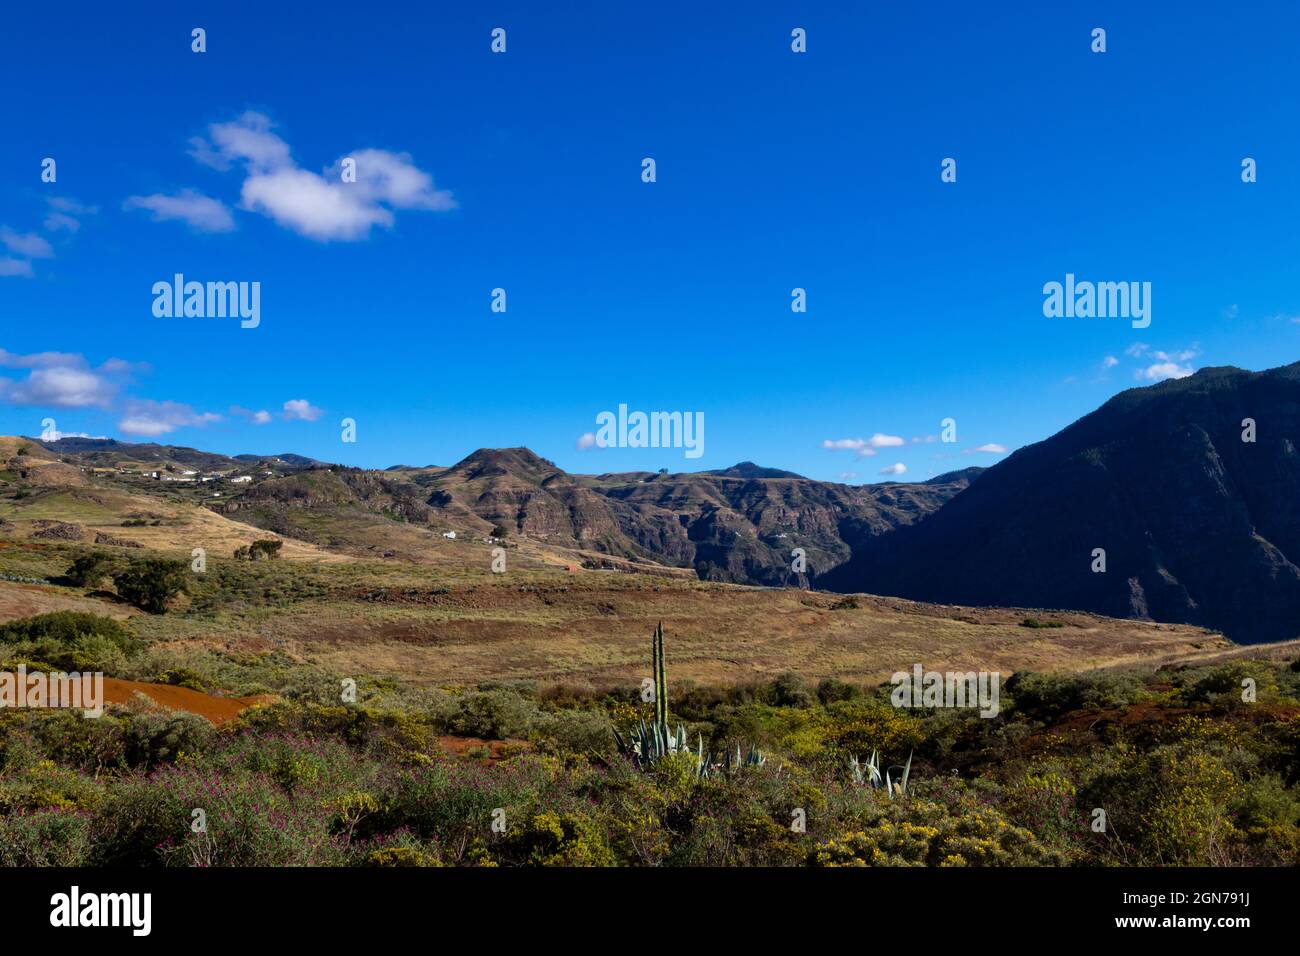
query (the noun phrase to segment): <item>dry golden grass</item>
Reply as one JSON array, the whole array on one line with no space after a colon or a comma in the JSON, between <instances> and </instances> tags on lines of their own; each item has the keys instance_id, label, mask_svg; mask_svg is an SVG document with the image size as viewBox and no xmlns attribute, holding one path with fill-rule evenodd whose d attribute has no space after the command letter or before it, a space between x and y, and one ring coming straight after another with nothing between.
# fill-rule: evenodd
<instances>
[{"instance_id":1,"label":"dry golden grass","mask_svg":"<svg viewBox=\"0 0 1300 956\"><path fill-rule=\"evenodd\" d=\"M92 483L89 488L65 487L24 499L0 501L0 515L15 527L5 532L8 538L21 538L39 530L35 522L53 520L80 525L88 531L86 542L93 542L96 531L137 544L143 548L188 558L193 548L204 548L209 554L228 556L237 548L258 539L277 537L265 531L222 516L205 508L159 496L136 494L116 488L101 487ZM285 538L282 553L287 559L322 562L341 562L348 559L308 543ZM161 521L158 525L123 526L123 521L138 516L150 521ZM55 462L44 467L69 467Z\"/></svg>"},{"instance_id":2,"label":"dry golden grass","mask_svg":"<svg viewBox=\"0 0 1300 956\"><path fill-rule=\"evenodd\" d=\"M120 619L126 619L142 613L128 606L82 596L65 588L0 581L0 623L41 614L65 611L94 613Z\"/></svg>"},{"instance_id":3,"label":"dry golden grass","mask_svg":"<svg viewBox=\"0 0 1300 956\"><path fill-rule=\"evenodd\" d=\"M878 682L916 663L938 670L1076 670L1129 665L1155 665L1233 648L1223 637L1196 628L1107 619L1085 614L1037 614L1066 622L1061 629L1031 629L1019 626L1025 612L938 607L859 595L857 609L831 610L839 596L796 591L678 584L631 576L604 585L572 577L536 591L503 583L481 585L468 592L454 589L433 607L331 605L303 618L291 612L280 621L279 633L290 651L338 672L378 674L437 684L470 684L485 680L528 680L608 686L646 677L649 637L657 620L664 620L675 678L720 684L766 679L788 670L813 680L832 676L855 682Z\"/></svg>"}]
</instances>

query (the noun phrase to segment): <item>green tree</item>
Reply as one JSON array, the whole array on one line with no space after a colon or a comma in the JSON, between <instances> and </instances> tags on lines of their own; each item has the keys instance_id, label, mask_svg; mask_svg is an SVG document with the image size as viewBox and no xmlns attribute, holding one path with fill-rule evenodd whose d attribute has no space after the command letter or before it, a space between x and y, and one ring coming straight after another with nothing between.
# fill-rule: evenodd
<instances>
[{"instance_id":1,"label":"green tree","mask_svg":"<svg viewBox=\"0 0 1300 956\"><path fill-rule=\"evenodd\" d=\"M160 614L165 612L168 601L186 589L187 580L187 567L184 562L162 559L151 559L132 563L129 567L114 574L113 579L120 597L146 612Z\"/></svg>"},{"instance_id":2,"label":"green tree","mask_svg":"<svg viewBox=\"0 0 1300 956\"><path fill-rule=\"evenodd\" d=\"M97 587L104 579L113 576L114 562L103 555L85 555L75 559L64 575L76 586L91 588Z\"/></svg>"}]
</instances>

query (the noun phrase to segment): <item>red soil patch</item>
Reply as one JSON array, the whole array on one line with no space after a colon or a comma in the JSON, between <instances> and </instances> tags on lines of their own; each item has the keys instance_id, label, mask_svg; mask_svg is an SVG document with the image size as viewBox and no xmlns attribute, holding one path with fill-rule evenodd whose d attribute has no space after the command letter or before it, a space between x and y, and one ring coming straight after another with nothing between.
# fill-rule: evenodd
<instances>
[{"instance_id":1,"label":"red soil patch","mask_svg":"<svg viewBox=\"0 0 1300 956\"><path fill-rule=\"evenodd\" d=\"M217 725L232 720L249 707L274 699L265 695L245 698L229 697L218 697L187 688L170 685L130 681L105 677L104 682L105 703L127 704L137 691L161 706L176 710L181 710L200 715Z\"/></svg>"},{"instance_id":2,"label":"red soil patch","mask_svg":"<svg viewBox=\"0 0 1300 956\"><path fill-rule=\"evenodd\" d=\"M488 752L484 762L503 759L505 749L509 746L518 747L527 746L526 741L513 739L491 741L470 737L442 736L438 738L439 747L447 752L456 756L467 756L469 751L480 747Z\"/></svg>"},{"instance_id":3,"label":"red soil patch","mask_svg":"<svg viewBox=\"0 0 1300 956\"><path fill-rule=\"evenodd\" d=\"M197 714L218 725L234 719L244 710L252 706L273 701L273 697L263 695L245 698L231 697L218 697L187 688L170 685L141 682L105 677L103 681L104 704L129 704L136 693L144 695L157 705L171 709Z\"/></svg>"}]
</instances>

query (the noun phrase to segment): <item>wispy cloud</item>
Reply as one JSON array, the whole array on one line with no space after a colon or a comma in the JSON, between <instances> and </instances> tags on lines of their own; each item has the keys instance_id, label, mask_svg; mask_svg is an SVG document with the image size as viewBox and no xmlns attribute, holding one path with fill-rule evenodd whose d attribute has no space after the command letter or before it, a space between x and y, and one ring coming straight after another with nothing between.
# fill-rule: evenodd
<instances>
[{"instance_id":1,"label":"wispy cloud","mask_svg":"<svg viewBox=\"0 0 1300 956\"><path fill-rule=\"evenodd\" d=\"M1135 343L1126 350L1125 355L1140 360L1140 367L1134 370L1134 378L1145 381L1157 382L1173 378L1183 378L1193 375L1196 370L1191 363L1200 353L1200 345L1194 344L1188 348L1171 351L1153 349L1145 343Z\"/></svg>"},{"instance_id":2,"label":"wispy cloud","mask_svg":"<svg viewBox=\"0 0 1300 956\"><path fill-rule=\"evenodd\" d=\"M1005 454L1008 450L1007 446L997 443L987 443L971 449L966 449L962 454Z\"/></svg>"},{"instance_id":3,"label":"wispy cloud","mask_svg":"<svg viewBox=\"0 0 1300 956\"><path fill-rule=\"evenodd\" d=\"M2 226L0 230L0 243L12 254L27 259L44 259L53 258L54 253L51 245L48 240L36 233L21 234L7 226Z\"/></svg>"},{"instance_id":4,"label":"wispy cloud","mask_svg":"<svg viewBox=\"0 0 1300 956\"><path fill-rule=\"evenodd\" d=\"M901 475L907 472L906 465L900 462L881 469L879 475Z\"/></svg>"},{"instance_id":5,"label":"wispy cloud","mask_svg":"<svg viewBox=\"0 0 1300 956\"><path fill-rule=\"evenodd\" d=\"M210 233L221 233L233 231L236 227L232 213L222 202L189 189L174 195L157 194L130 197L122 203L125 210L143 209L150 212L154 222L181 221L196 231Z\"/></svg>"},{"instance_id":6,"label":"wispy cloud","mask_svg":"<svg viewBox=\"0 0 1300 956\"><path fill-rule=\"evenodd\" d=\"M159 437L182 427L200 427L223 420L219 414L195 411L190 405L169 401L159 402L136 398L128 403L124 417L118 423L119 430L125 434L140 437Z\"/></svg>"},{"instance_id":7,"label":"wispy cloud","mask_svg":"<svg viewBox=\"0 0 1300 956\"><path fill-rule=\"evenodd\" d=\"M254 411L237 405L231 407L229 411L231 415L238 416L246 419L255 425L262 425L270 423L274 418L269 411L263 410Z\"/></svg>"},{"instance_id":8,"label":"wispy cloud","mask_svg":"<svg viewBox=\"0 0 1300 956\"><path fill-rule=\"evenodd\" d=\"M855 451L861 458L878 455L878 449L885 447L897 447L907 444L903 438L875 432L869 439L854 438L824 440L821 445L825 449L834 451L841 450L848 450Z\"/></svg>"},{"instance_id":9,"label":"wispy cloud","mask_svg":"<svg viewBox=\"0 0 1300 956\"><path fill-rule=\"evenodd\" d=\"M157 438L184 427L201 427L224 420L221 414L197 410L189 404L173 401L158 401L129 394L128 390L138 374L150 371L149 364L111 358L94 367L82 354L51 351L21 354L0 349L0 369L27 373L24 378L0 374L0 402L27 407L97 410L117 414L117 427L122 434L134 437ZM271 416L267 411L248 412L235 406L231 414L244 413L253 424L269 423ZM320 410L305 402L285 404L303 418L320 414Z\"/></svg>"},{"instance_id":10,"label":"wispy cloud","mask_svg":"<svg viewBox=\"0 0 1300 956\"><path fill-rule=\"evenodd\" d=\"M44 228L51 233L63 231L74 233L80 230L82 223L80 217L90 216L98 213L98 207L84 204L67 197L50 197L47 201L50 208L44 221Z\"/></svg>"}]
</instances>

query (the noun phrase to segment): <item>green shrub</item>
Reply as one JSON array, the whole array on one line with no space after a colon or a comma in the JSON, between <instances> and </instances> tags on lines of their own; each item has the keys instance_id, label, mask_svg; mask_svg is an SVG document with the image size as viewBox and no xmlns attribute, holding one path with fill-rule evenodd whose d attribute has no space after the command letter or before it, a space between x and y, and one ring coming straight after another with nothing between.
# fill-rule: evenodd
<instances>
[{"instance_id":1,"label":"green shrub","mask_svg":"<svg viewBox=\"0 0 1300 956\"><path fill-rule=\"evenodd\" d=\"M122 665L126 656L136 645L134 635L126 625L113 619L89 613L65 611L39 615L0 625L0 644L10 645L14 655L33 664L57 670L85 672L116 672Z\"/></svg>"}]
</instances>

